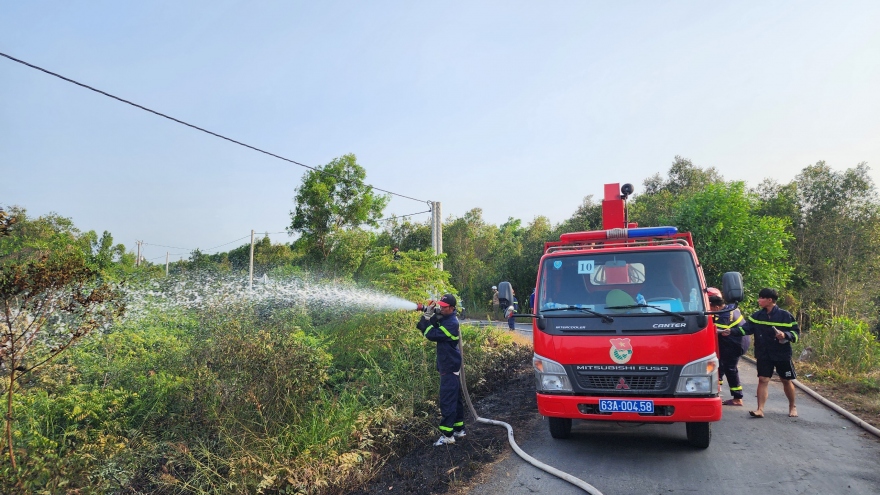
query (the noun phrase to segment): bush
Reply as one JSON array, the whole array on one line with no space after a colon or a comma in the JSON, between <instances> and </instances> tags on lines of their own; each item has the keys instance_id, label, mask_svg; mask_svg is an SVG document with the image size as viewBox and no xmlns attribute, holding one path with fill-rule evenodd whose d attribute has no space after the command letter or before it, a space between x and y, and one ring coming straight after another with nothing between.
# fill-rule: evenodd
<instances>
[{"instance_id":1,"label":"bush","mask_svg":"<svg viewBox=\"0 0 880 495\"><path fill-rule=\"evenodd\" d=\"M843 317L838 317L826 324L818 324L805 334L795 346L795 357L806 347L812 347L811 360L817 363L826 365L847 376L867 373L880 368L880 344L865 322Z\"/></svg>"}]
</instances>

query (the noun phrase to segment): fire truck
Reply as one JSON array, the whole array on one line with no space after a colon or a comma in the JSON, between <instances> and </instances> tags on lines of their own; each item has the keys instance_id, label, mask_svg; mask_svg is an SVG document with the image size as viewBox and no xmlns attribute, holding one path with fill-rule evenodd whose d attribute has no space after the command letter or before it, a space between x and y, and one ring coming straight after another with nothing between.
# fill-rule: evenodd
<instances>
[{"instance_id":1,"label":"fire truck","mask_svg":"<svg viewBox=\"0 0 880 495\"><path fill-rule=\"evenodd\" d=\"M633 191L631 184L606 184L602 204L603 230L561 234L559 241L547 242L539 265L533 322L534 358L539 413L548 418L552 438L570 438L573 420L649 423L685 423L688 443L697 448L708 448L711 438L711 423L721 419L722 413L718 375L718 353L716 331L708 310L706 282L689 232L678 232L676 227L641 227L627 220L626 200ZM722 293L728 302L740 302L743 297L742 276L737 272L727 272L722 277Z\"/></svg>"}]
</instances>

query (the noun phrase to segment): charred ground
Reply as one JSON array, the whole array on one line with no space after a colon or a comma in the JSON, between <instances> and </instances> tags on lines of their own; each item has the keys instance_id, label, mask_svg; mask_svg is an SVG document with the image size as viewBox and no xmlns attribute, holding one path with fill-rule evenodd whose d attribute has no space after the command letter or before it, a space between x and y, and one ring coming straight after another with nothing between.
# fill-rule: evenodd
<instances>
[{"instance_id":1,"label":"charred ground","mask_svg":"<svg viewBox=\"0 0 880 495\"><path fill-rule=\"evenodd\" d=\"M368 484L348 492L352 495L371 495L401 493L437 494L454 492L464 487L478 475L486 466L509 452L506 429L498 426L475 423L469 412L465 419L467 436L453 445L438 447L432 445L438 435L437 430L422 429L402 432L393 454L389 457L377 476ZM529 424L538 415L535 400L534 375L531 366L531 348L524 348L516 356L494 371L486 380L487 385L483 390L472 395L475 409L480 416L507 422L516 430Z\"/></svg>"}]
</instances>

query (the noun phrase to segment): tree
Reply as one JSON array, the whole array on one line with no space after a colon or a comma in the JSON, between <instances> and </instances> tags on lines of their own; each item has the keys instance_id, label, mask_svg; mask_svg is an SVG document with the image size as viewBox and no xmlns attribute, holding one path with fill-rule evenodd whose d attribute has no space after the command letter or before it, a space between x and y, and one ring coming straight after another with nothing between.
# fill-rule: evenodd
<instances>
[{"instance_id":1,"label":"tree","mask_svg":"<svg viewBox=\"0 0 880 495\"><path fill-rule=\"evenodd\" d=\"M754 213L757 203L754 198L747 195L743 182L707 184L702 190L683 195L675 206L675 213L665 222L678 227L680 231L688 231L692 233L696 250L708 284L720 285L722 273L729 271L742 272L747 296L751 296L764 287L785 288L791 273L791 266L786 245L791 238L787 230L788 223L785 219L759 216Z\"/></svg>"},{"instance_id":2,"label":"tree","mask_svg":"<svg viewBox=\"0 0 880 495\"><path fill-rule=\"evenodd\" d=\"M658 173L644 181L644 191L636 194L628 204L629 219L638 223L642 227L663 225L675 212L677 201L681 196L702 190L710 184L723 182L722 178L715 168L702 169L696 166L688 159L676 156L667 174L669 179L664 180Z\"/></svg>"},{"instance_id":3,"label":"tree","mask_svg":"<svg viewBox=\"0 0 880 495\"><path fill-rule=\"evenodd\" d=\"M384 231L380 233L376 241L376 246L382 247L387 246L392 248L395 247L402 251L419 251L431 248L432 244L431 227L429 222L416 223L391 215L393 216L384 223Z\"/></svg>"},{"instance_id":4,"label":"tree","mask_svg":"<svg viewBox=\"0 0 880 495\"><path fill-rule=\"evenodd\" d=\"M589 195L583 198L582 203L571 217L560 224L555 230L555 234L550 237L555 237L563 233L596 230L602 229L602 209L601 202L594 201L593 195Z\"/></svg>"},{"instance_id":5,"label":"tree","mask_svg":"<svg viewBox=\"0 0 880 495\"><path fill-rule=\"evenodd\" d=\"M825 162L821 161L804 169L795 179L797 195L797 207L789 207L800 215L794 229L796 248L794 252L797 277L803 310L815 318L830 320L836 317L856 315L863 316L874 315L875 309L872 298L880 289L878 278L880 242L880 209L877 190L869 174L869 168L863 163L842 172L834 172Z\"/></svg>"},{"instance_id":6,"label":"tree","mask_svg":"<svg viewBox=\"0 0 880 495\"><path fill-rule=\"evenodd\" d=\"M478 302L490 297L490 287L499 281L493 280L495 271L493 254L497 241L497 227L487 224L482 217L482 209L476 208L465 213L463 217L450 219L443 227L443 247L447 257L443 267L449 271L452 283L474 311L484 307Z\"/></svg>"},{"instance_id":7,"label":"tree","mask_svg":"<svg viewBox=\"0 0 880 495\"><path fill-rule=\"evenodd\" d=\"M367 256L363 267L358 278L362 281L384 292L393 294L411 301L422 301L432 297L437 297L447 292L456 293L450 282L450 272L436 268L436 263L439 258L429 249L418 251L403 251L399 253L399 257L395 259L390 248L385 247L370 252Z\"/></svg>"},{"instance_id":8,"label":"tree","mask_svg":"<svg viewBox=\"0 0 880 495\"><path fill-rule=\"evenodd\" d=\"M0 208L0 237L8 236L10 231L10 227L16 222L16 218L7 214L3 208Z\"/></svg>"},{"instance_id":9,"label":"tree","mask_svg":"<svg viewBox=\"0 0 880 495\"><path fill-rule=\"evenodd\" d=\"M333 249L332 236L341 230L358 227L364 224L377 227L383 211L389 200L389 196L375 194L372 188L364 183L366 174L364 169L357 164L355 155L348 154L306 173L295 197L296 208L291 213L291 225L287 228L290 234L298 233L302 236L296 241L302 250L315 258L315 261L325 264Z\"/></svg>"},{"instance_id":10,"label":"tree","mask_svg":"<svg viewBox=\"0 0 880 495\"><path fill-rule=\"evenodd\" d=\"M98 281L100 272L88 265L85 254L74 245L62 249L34 252L25 260L10 256L0 257L0 342L0 376L5 376L4 385L7 404L5 435L10 462L15 470L15 454L12 431L13 418L13 396L18 389L17 378L31 372L50 361L95 329L102 327L124 312L121 292L106 283Z\"/></svg>"},{"instance_id":11,"label":"tree","mask_svg":"<svg viewBox=\"0 0 880 495\"><path fill-rule=\"evenodd\" d=\"M333 233L329 238L331 249L325 267L325 274L344 279L352 279L361 268L374 238L374 234L361 229L353 228L351 229L341 229Z\"/></svg>"}]
</instances>

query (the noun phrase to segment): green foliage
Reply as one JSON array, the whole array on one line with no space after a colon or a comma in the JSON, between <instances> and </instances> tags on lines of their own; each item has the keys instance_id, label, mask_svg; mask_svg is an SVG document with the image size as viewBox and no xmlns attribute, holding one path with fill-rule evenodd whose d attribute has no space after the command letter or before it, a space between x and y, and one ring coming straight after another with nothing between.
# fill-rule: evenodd
<instances>
[{"instance_id":1,"label":"green foliage","mask_svg":"<svg viewBox=\"0 0 880 495\"><path fill-rule=\"evenodd\" d=\"M428 250L422 251L400 251L396 259L389 248L379 250L374 250L366 258L364 267L358 277L363 283L385 292L413 301L422 301L430 298L434 298L447 292L456 293L449 281L450 276L449 272L437 269L435 264L439 258Z\"/></svg>"},{"instance_id":2,"label":"green foliage","mask_svg":"<svg viewBox=\"0 0 880 495\"><path fill-rule=\"evenodd\" d=\"M728 183L716 182L707 185L697 192L684 196L677 202L674 215L667 220L669 224L678 226L681 231L688 231L692 233L698 256L709 284L720 286L722 273L729 271L739 271L743 275L747 296L752 296L764 287L785 287L791 271L785 246L790 239L784 220L770 217L759 217L753 214L752 199L747 195L743 182Z\"/></svg>"},{"instance_id":3,"label":"green foliage","mask_svg":"<svg viewBox=\"0 0 880 495\"><path fill-rule=\"evenodd\" d=\"M371 187L365 184L366 171L356 162L355 155L349 154L335 159L325 166L320 166L304 175L302 185L298 187L295 198L296 208L291 213L291 223L289 230L300 234L297 244L301 245L301 249L322 265L327 261L334 247L332 236L342 230L359 227L365 224L375 226L390 198L386 196L376 195Z\"/></svg>"},{"instance_id":4,"label":"green foliage","mask_svg":"<svg viewBox=\"0 0 880 495\"><path fill-rule=\"evenodd\" d=\"M418 223L414 223L406 219L403 220L393 215L384 223L383 230L376 239L375 246L380 247L398 248L402 251L419 251L429 249L432 247L430 222Z\"/></svg>"},{"instance_id":5,"label":"green foliage","mask_svg":"<svg viewBox=\"0 0 880 495\"><path fill-rule=\"evenodd\" d=\"M795 346L795 352L799 353L807 347L812 348L811 361L835 370L846 376L850 376L875 372L880 368L880 343L865 322L843 317L837 317L826 323L816 325L808 332L800 340Z\"/></svg>"},{"instance_id":6,"label":"green foliage","mask_svg":"<svg viewBox=\"0 0 880 495\"><path fill-rule=\"evenodd\" d=\"M0 466L0 492L8 493L105 493L119 486L126 474L113 469L121 463L131 462L127 455L128 443L125 428L130 407L137 401L137 394L125 390L72 385L63 388L50 395L45 390L35 390L29 394L16 396L15 414L19 419L16 426L16 442L23 447L15 470L8 462Z\"/></svg>"},{"instance_id":7,"label":"green foliage","mask_svg":"<svg viewBox=\"0 0 880 495\"><path fill-rule=\"evenodd\" d=\"M843 172L835 172L823 162L805 168L796 178L798 207L802 215L794 230L796 240L795 257L797 289L803 310L814 315L823 310L830 319L840 316L873 317L877 314L877 302L866 295L880 292L880 259L877 255L880 250L880 207L875 186L864 163Z\"/></svg>"},{"instance_id":8,"label":"green foliage","mask_svg":"<svg viewBox=\"0 0 880 495\"><path fill-rule=\"evenodd\" d=\"M351 280L362 266L375 236L370 232L356 228L344 230L339 230L328 236L328 240L332 247L323 269L325 274L332 277Z\"/></svg>"}]
</instances>

